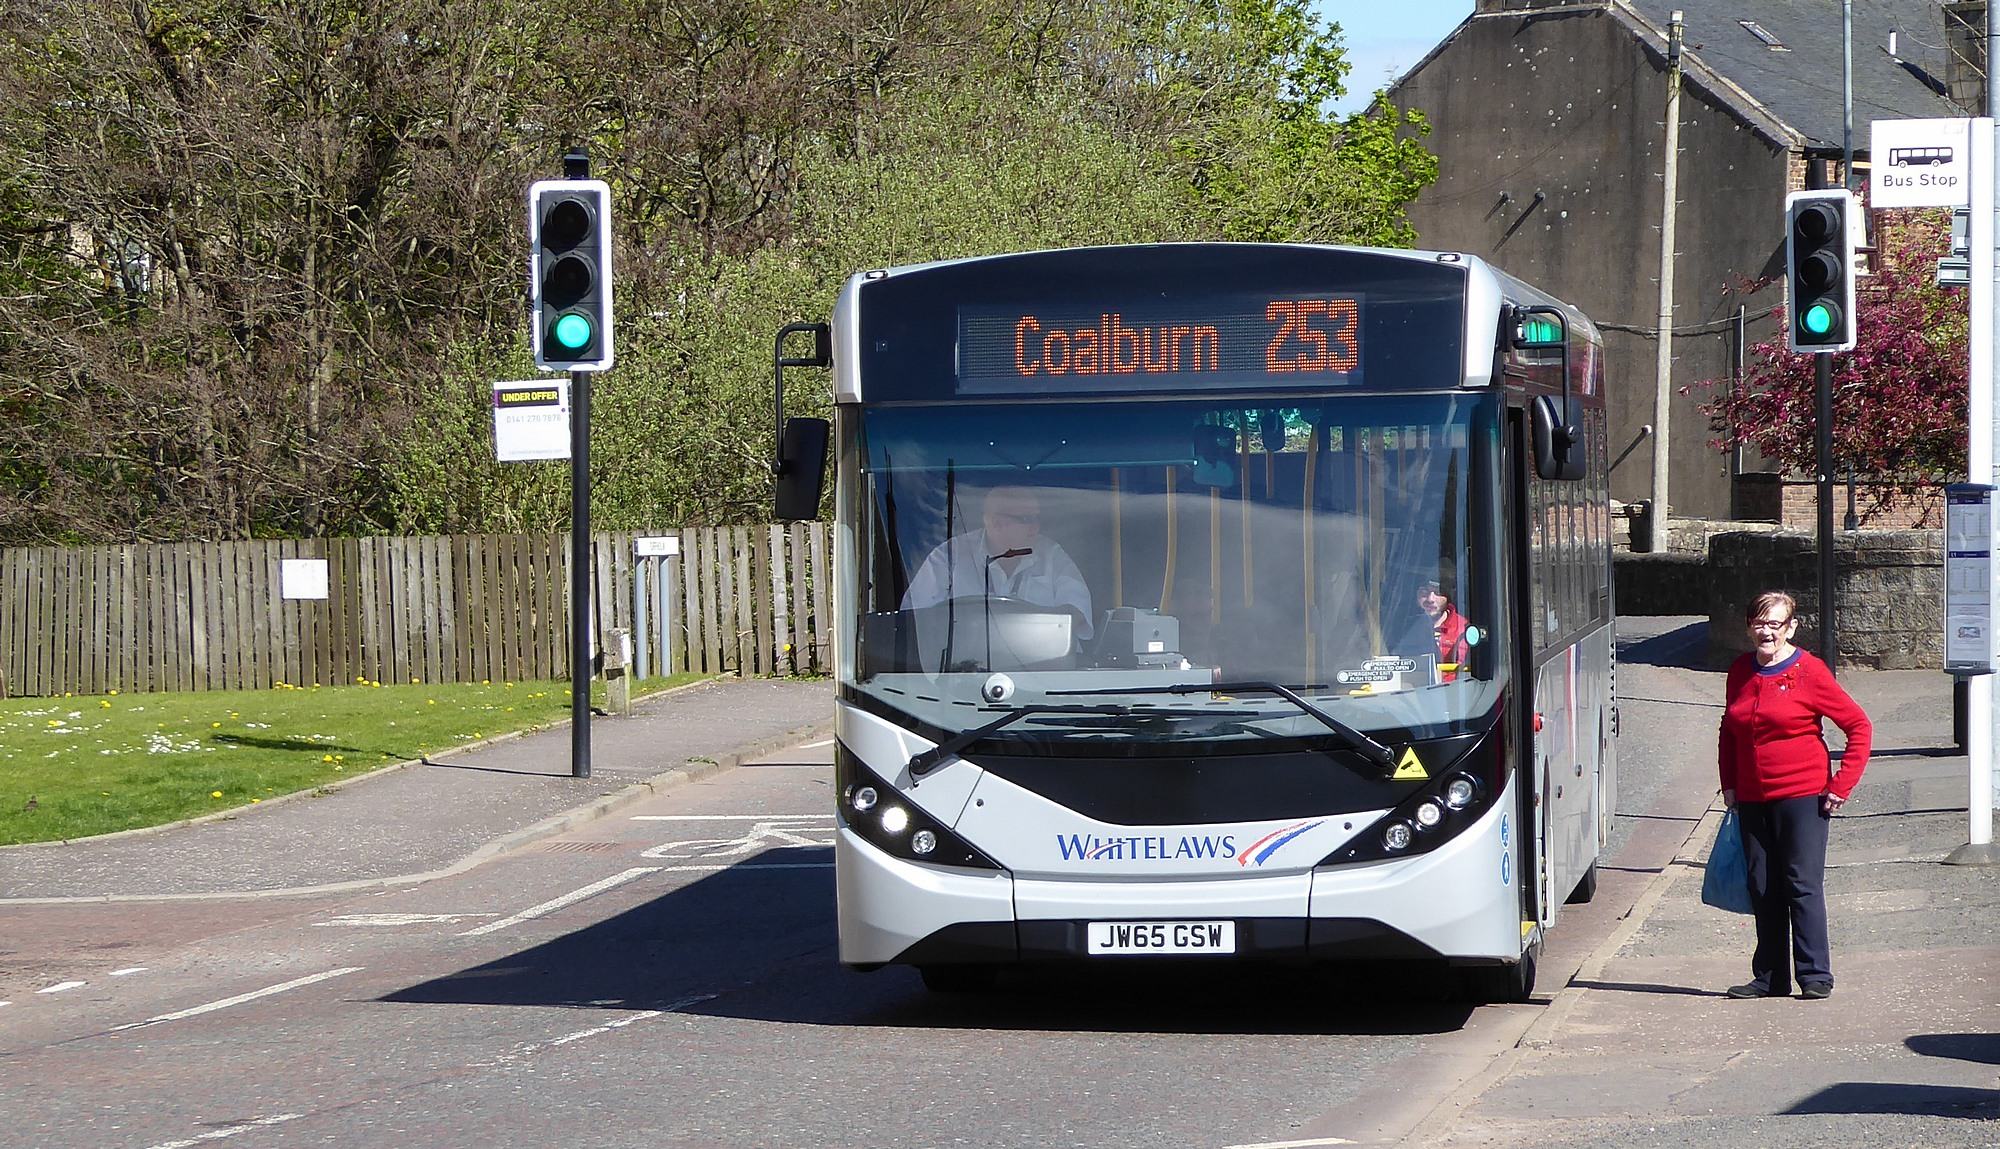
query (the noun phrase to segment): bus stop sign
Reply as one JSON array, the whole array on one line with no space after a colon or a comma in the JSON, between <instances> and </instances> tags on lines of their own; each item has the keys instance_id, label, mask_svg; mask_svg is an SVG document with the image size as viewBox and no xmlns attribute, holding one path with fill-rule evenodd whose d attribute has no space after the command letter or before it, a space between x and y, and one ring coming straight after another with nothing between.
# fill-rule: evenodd
<instances>
[{"instance_id":1,"label":"bus stop sign","mask_svg":"<svg viewBox=\"0 0 2000 1149\"><path fill-rule=\"evenodd\" d=\"M1876 120L1872 123L1869 207L1969 206L1970 172L1969 119L1963 118L1939 119Z\"/></svg>"}]
</instances>

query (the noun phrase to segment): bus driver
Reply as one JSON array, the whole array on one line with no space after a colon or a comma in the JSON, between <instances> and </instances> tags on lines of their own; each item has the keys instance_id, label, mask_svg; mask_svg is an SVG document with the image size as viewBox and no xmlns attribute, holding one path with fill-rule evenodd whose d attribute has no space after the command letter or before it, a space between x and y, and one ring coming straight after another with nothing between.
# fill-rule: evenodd
<instances>
[{"instance_id":1,"label":"bus driver","mask_svg":"<svg viewBox=\"0 0 2000 1149\"><path fill-rule=\"evenodd\" d=\"M905 593L902 608L912 609L941 604L949 597L1008 597L1045 607L1066 608L1073 614L1076 639L1092 637L1091 594L1076 564L1057 543L1040 536L1040 498L1034 489L1018 486L999 486L986 491L982 505L982 529L956 535L932 551L920 566Z\"/></svg>"}]
</instances>

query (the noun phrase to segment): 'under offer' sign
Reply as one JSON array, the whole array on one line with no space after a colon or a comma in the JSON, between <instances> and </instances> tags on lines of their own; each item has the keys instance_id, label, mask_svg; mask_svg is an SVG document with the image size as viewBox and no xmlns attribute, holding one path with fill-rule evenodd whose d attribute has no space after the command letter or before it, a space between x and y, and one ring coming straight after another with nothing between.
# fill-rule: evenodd
<instances>
[{"instance_id":1,"label":"'under offer' sign","mask_svg":"<svg viewBox=\"0 0 2000 1149\"><path fill-rule=\"evenodd\" d=\"M1870 208L1943 206L1969 206L1970 181L1970 121L1965 118L1878 120L1871 123Z\"/></svg>"},{"instance_id":2,"label":"'under offer' sign","mask_svg":"<svg viewBox=\"0 0 2000 1149\"><path fill-rule=\"evenodd\" d=\"M493 383L493 409L496 455L500 462L568 459L570 455L569 381L565 379L502 381Z\"/></svg>"}]
</instances>

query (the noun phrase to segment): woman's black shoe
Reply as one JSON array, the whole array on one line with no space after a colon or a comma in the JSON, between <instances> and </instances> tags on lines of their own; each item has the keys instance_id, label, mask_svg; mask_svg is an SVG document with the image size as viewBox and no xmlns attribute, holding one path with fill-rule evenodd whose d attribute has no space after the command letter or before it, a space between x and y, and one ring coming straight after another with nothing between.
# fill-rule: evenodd
<instances>
[{"instance_id":1,"label":"woman's black shoe","mask_svg":"<svg viewBox=\"0 0 2000 1149\"><path fill-rule=\"evenodd\" d=\"M1830 997L1834 991L1831 983L1808 983L1801 986L1800 996L1804 999L1825 999Z\"/></svg>"},{"instance_id":2,"label":"woman's black shoe","mask_svg":"<svg viewBox=\"0 0 2000 1149\"><path fill-rule=\"evenodd\" d=\"M1752 982L1729 987L1726 992L1727 996L1731 998L1741 999L1760 998L1773 996L1772 991L1767 987L1758 983Z\"/></svg>"}]
</instances>

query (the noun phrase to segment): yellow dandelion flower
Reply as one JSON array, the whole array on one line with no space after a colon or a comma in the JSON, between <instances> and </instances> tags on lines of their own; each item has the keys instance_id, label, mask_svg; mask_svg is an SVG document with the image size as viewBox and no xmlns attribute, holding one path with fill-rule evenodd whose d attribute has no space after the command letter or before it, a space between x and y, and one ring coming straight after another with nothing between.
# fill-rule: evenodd
<instances>
[{"instance_id":1,"label":"yellow dandelion flower","mask_svg":"<svg viewBox=\"0 0 2000 1149\"><path fill-rule=\"evenodd\" d=\"M427 704L433 706L437 704L435 699L427 699Z\"/></svg>"},{"instance_id":2,"label":"yellow dandelion flower","mask_svg":"<svg viewBox=\"0 0 2000 1149\"><path fill-rule=\"evenodd\" d=\"M100 708L110 708L111 704L108 699L102 699L100 702Z\"/></svg>"},{"instance_id":3,"label":"yellow dandelion flower","mask_svg":"<svg viewBox=\"0 0 2000 1149\"><path fill-rule=\"evenodd\" d=\"M113 696L119 695L119 690L115 689L111 689L108 693Z\"/></svg>"},{"instance_id":4,"label":"yellow dandelion flower","mask_svg":"<svg viewBox=\"0 0 2000 1149\"><path fill-rule=\"evenodd\" d=\"M334 755L332 759L336 762L344 762L344 755Z\"/></svg>"},{"instance_id":5,"label":"yellow dandelion flower","mask_svg":"<svg viewBox=\"0 0 2000 1149\"><path fill-rule=\"evenodd\" d=\"M330 763L334 761L334 756L330 754L325 754L322 759L323 763Z\"/></svg>"},{"instance_id":6,"label":"yellow dandelion flower","mask_svg":"<svg viewBox=\"0 0 2000 1149\"><path fill-rule=\"evenodd\" d=\"M223 798L223 792L219 790L211 791L211 798L218 799Z\"/></svg>"},{"instance_id":7,"label":"yellow dandelion flower","mask_svg":"<svg viewBox=\"0 0 2000 1149\"><path fill-rule=\"evenodd\" d=\"M219 728L222 724L220 721L210 723L212 728Z\"/></svg>"}]
</instances>

